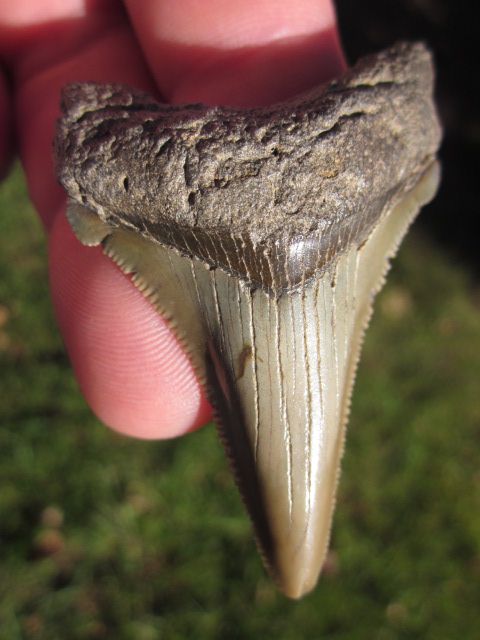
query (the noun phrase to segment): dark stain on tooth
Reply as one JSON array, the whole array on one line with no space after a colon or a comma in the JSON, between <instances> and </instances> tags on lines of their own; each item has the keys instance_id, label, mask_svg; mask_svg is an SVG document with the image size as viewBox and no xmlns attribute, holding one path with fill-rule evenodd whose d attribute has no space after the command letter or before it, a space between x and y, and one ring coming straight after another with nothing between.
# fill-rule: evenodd
<instances>
[{"instance_id":1,"label":"dark stain on tooth","mask_svg":"<svg viewBox=\"0 0 480 640\"><path fill-rule=\"evenodd\" d=\"M239 355L238 360L238 371L237 380L242 378L244 374L247 363L251 360L252 356L252 349L251 345L245 345Z\"/></svg>"},{"instance_id":2,"label":"dark stain on tooth","mask_svg":"<svg viewBox=\"0 0 480 640\"><path fill-rule=\"evenodd\" d=\"M206 371L210 401L218 428L219 435L229 459L244 502L255 525L255 530L260 552L266 565L273 574L275 574L275 545L264 502L264 498L256 471L255 455L244 429L244 418L242 408L234 391L235 385L226 370L219 371L220 363L217 346L210 342L206 358ZM224 386L228 389L226 394L218 390ZM220 372L222 379L220 383L217 376Z\"/></svg>"}]
</instances>

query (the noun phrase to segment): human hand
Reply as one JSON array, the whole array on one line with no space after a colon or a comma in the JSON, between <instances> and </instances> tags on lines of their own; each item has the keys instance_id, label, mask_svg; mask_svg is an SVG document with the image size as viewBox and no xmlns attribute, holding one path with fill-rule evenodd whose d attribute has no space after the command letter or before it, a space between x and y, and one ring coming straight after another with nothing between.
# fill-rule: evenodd
<instances>
[{"instance_id":1,"label":"human hand","mask_svg":"<svg viewBox=\"0 0 480 640\"><path fill-rule=\"evenodd\" d=\"M199 102L246 106L273 103L310 87L339 73L344 67L331 0L299 0L290 3L273 0L125 0L124 5L117 0L0 0L0 53L13 80L13 93L9 96L0 70L0 173L7 162L9 118L15 117L19 150L32 199L49 233L51 287L57 317L79 384L90 406L102 421L118 431L141 438L163 438L181 435L209 421L212 412L189 362L168 327L140 293L98 248L84 248L74 237L64 216L65 194L56 182L52 158L52 143L61 87L71 81L119 82L141 88L169 102Z\"/></svg>"}]
</instances>

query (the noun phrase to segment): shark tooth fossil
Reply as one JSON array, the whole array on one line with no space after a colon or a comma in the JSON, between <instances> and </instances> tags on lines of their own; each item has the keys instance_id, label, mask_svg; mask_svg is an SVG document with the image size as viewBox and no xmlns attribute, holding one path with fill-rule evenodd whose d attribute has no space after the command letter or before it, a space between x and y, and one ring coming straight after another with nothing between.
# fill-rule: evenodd
<instances>
[{"instance_id":1,"label":"shark tooth fossil","mask_svg":"<svg viewBox=\"0 0 480 640\"><path fill-rule=\"evenodd\" d=\"M435 157L440 141L440 129L432 99L433 67L430 53L422 43L400 43L383 52L363 59L341 77L282 104L249 110L193 104L179 107L162 104L142 92L121 85L71 84L64 89L55 145L58 177L69 196L68 218L81 243L102 246L169 321L214 405L220 432L253 523L265 564L286 596L298 598L315 587L328 545L352 386L364 332L391 259L419 208L435 195L440 173Z\"/></svg>"}]
</instances>

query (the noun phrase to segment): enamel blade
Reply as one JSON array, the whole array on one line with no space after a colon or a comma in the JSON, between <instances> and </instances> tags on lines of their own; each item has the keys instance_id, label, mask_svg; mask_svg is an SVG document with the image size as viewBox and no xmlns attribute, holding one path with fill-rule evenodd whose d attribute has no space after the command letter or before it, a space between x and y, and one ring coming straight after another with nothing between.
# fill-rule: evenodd
<instances>
[{"instance_id":1,"label":"enamel blade","mask_svg":"<svg viewBox=\"0 0 480 640\"><path fill-rule=\"evenodd\" d=\"M151 97L117 85L72 85L66 89L56 142L58 174L71 199L67 217L83 244L103 244L105 252L128 274L171 325L213 403L223 441L252 520L266 566L285 594L296 599L315 587L327 549L354 374L375 294L381 287L390 260L419 208L435 195L439 173L435 157L441 135L432 101L432 63L424 45L401 44L363 60L339 80L279 106L247 111L198 105L170 107L156 103Z\"/></svg>"}]
</instances>

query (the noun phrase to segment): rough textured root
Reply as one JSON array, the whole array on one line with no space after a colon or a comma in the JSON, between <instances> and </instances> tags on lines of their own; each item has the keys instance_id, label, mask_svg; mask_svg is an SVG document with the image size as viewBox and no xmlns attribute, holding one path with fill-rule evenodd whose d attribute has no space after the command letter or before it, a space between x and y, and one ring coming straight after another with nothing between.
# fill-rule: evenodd
<instances>
[{"instance_id":1,"label":"rough textured root","mask_svg":"<svg viewBox=\"0 0 480 640\"><path fill-rule=\"evenodd\" d=\"M399 43L386 51L365 58L332 83L320 85L304 95L267 108L248 110L196 105L166 106L128 87L117 85L75 84L65 88L62 105L63 117L59 120L55 145L58 178L74 201L96 213L99 218L170 246L241 278L250 285L272 292L288 291L332 266L332 260L366 240L381 218L385 203L409 190L434 157L440 142L440 129L432 98L433 67L430 53L422 43ZM302 260L288 260L302 242Z\"/></svg>"}]
</instances>

